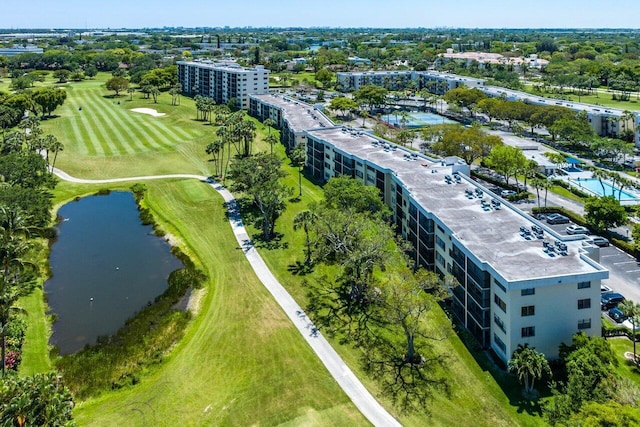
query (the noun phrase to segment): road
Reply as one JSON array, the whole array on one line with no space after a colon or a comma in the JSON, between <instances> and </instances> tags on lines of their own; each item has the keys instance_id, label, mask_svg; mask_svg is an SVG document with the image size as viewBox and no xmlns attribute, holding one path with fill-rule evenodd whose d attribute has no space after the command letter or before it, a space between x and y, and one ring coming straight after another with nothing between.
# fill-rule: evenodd
<instances>
[{"instance_id":1,"label":"road","mask_svg":"<svg viewBox=\"0 0 640 427\"><path fill-rule=\"evenodd\" d=\"M401 425L368 391L311 321L303 310L273 275L255 248L243 224L238 204L231 192L217 182L210 182L209 184L224 198L228 210L230 225L239 244L257 276L278 303L342 389L366 418L375 426L385 427ZM176 178L186 178L206 181L207 177L199 175L183 174L160 175L94 180L83 179L73 177L61 170L56 168L53 172L60 178L71 182L93 184Z\"/></svg>"}]
</instances>

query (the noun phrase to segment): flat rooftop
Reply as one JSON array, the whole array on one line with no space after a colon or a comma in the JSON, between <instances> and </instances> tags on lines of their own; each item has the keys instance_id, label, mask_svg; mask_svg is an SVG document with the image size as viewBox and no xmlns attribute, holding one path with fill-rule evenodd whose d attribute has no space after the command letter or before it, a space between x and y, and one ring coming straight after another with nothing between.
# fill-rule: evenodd
<instances>
[{"instance_id":1,"label":"flat rooftop","mask_svg":"<svg viewBox=\"0 0 640 427\"><path fill-rule=\"evenodd\" d=\"M517 99L539 105L558 106L569 108L575 111L584 111L589 114L606 115L604 116L620 117L624 114L623 110L614 108L563 100L538 96L519 91L512 90L501 87L491 86L485 86L482 90L488 94L498 97L504 94L508 98Z\"/></svg>"},{"instance_id":2,"label":"flat rooftop","mask_svg":"<svg viewBox=\"0 0 640 427\"><path fill-rule=\"evenodd\" d=\"M275 107L281 108L283 112L283 119L289 123L290 128L296 132L301 132L312 129L330 127L336 125L322 113L309 104L290 98L281 95L273 94L264 94L262 95L251 95L251 97L258 99L265 103Z\"/></svg>"},{"instance_id":3,"label":"flat rooftop","mask_svg":"<svg viewBox=\"0 0 640 427\"><path fill-rule=\"evenodd\" d=\"M206 68L218 70L222 70L236 72L242 72L246 73L259 71L270 72L262 66L257 66L253 68L245 67L240 65L235 62L228 61L224 62L217 62L209 60L197 60L195 61L176 61L177 64L187 65L202 68Z\"/></svg>"},{"instance_id":4,"label":"flat rooftop","mask_svg":"<svg viewBox=\"0 0 640 427\"><path fill-rule=\"evenodd\" d=\"M556 252L553 257L543 251L543 240L532 237L528 240L520 235L520 227L525 225L530 231L532 224L543 227L546 241L554 243L557 237L546 225L535 220L491 193L467 177L462 175L459 183L454 179L447 183L444 176L452 174L453 166L420 155L412 157L413 152L379 139L369 134L339 127L311 130L307 134L324 141L344 152L392 171L411 194L414 200L438 218L466 248L472 252L479 260L492 266L494 270L510 282L540 280L548 281L549 277L583 274L592 274L591 279L603 279L608 277L608 271L593 261L584 259L579 252L580 241L566 241L567 255L561 255ZM500 209L494 209L490 203L492 199L501 201ZM480 197L474 194L476 189L483 190ZM473 195L469 196L465 190L469 190ZM486 201L484 207L480 200Z\"/></svg>"}]
</instances>

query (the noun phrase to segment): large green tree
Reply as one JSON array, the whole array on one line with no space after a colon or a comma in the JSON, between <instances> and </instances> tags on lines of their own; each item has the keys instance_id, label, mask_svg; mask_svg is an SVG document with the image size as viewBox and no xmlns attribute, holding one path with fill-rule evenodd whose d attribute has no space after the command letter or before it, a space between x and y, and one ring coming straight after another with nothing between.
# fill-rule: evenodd
<instances>
[{"instance_id":1,"label":"large green tree","mask_svg":"<svg viewBox=\"0 0 640 427\"><path fill-rule=\"evenodd\" d=\"M593 197L588 199L584 206L585 210L585 219L589 227L598 232L603 232L613 227L623 225L627 219L627 214L624 208L614 196L605 196L603 197Z\"/></svg>"},{"instance_id":2,"label":"large green tree","mask_svg":"<svg viewBox=\"0 0 640 427\"><path fill-rule=\"evenodd\" d=\"M106 83L106 88L111 91L115 91L115 96L118 97L121 92L126 90L129 86L129 81L125 78L120 76L116 76L109 79Z\"/></svg>"},{"instance_id":3,"label":"large green tree","mask_svg":"<svg viewBox=\"0 0 640 427\"><path fill-rule=\"evenodd\" d=\"M250 196L254 205L261 212L261 219L260 223L263 238L268 241L273 237L275 224L277 219L285 209L285 198L290 195L291 189L279 181L286 175L281 169L281 159L275 154L259 153L253 156L240 158L232 164L229 173L230 177L233 181L231 188L235 191L243 192Z\"/></svg>"}]
</instances>

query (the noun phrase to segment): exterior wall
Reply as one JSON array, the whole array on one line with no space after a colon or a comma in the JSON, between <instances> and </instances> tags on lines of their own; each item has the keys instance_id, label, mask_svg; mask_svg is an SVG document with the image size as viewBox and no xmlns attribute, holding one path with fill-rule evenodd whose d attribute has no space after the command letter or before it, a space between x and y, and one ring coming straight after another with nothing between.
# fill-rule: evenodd
<instances>
[{"instance_id":1,"label":"exterior wall","mask_svg":"<svg viewBox=\"0 0 640 427\"><path fill-rule=\"evenodd\" d=\"M198 95L204 96L214 99L216 103L221 104L227 103L230 99L235 98L239 108L246 110L250 108L249 94L265 94L269 93L268 82L269 71L260 66L253 68L245 68L235 65L222 63L218 64L211 62L192 62L178 61L178 80L182 86L184 93L191 96Z\"/></svg>"},{"instance_id":2,"label":"exterior wall","mask_svg":"<svg viewBox=\"0 0 640 427\"><path fill-rule=\"evenodd\" d=\"M508 359L519 344L527 343L551 358L558 357L558 337L564 337L563 342L569 344L574 333L581 331L590 336L601 336L600 281L584 281L589 284L589 288L578 288L578 282L534 287L534 295L523 295L522 289L517 289L504 291L496 282L492 285L492 307L493 315L491 328L492 338L491 346L497 354ZM535 327L534 336L523 336L523 328ZM590 308L579 308L579 300L590 300ZM506 303L506 311L503 311L495 300L496 296ZM496 337L506 345L506 352L501 349ZM522 307L534 307L534 314L530 315L531 310ZM500 326L504 321L504 328Z\"/></svg>"}]
</instances>

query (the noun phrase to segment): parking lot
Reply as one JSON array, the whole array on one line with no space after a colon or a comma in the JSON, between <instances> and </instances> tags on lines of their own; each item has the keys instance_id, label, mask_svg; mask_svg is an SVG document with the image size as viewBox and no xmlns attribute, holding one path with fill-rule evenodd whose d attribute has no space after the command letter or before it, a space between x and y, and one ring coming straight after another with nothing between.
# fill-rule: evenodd
<instances>
[{"instance_id":1,"label":"parking lot","mask_svg":"<svg viewBox=\"0 0 640 427\"><path fill-rule=\"evenodd\" d=\"M632 256L613 246L600 248L600 264L609 270L610 278L602 282L611 288L615 291L636 302L640 302L640 263Z\"/></svg>"}]
</instances>

